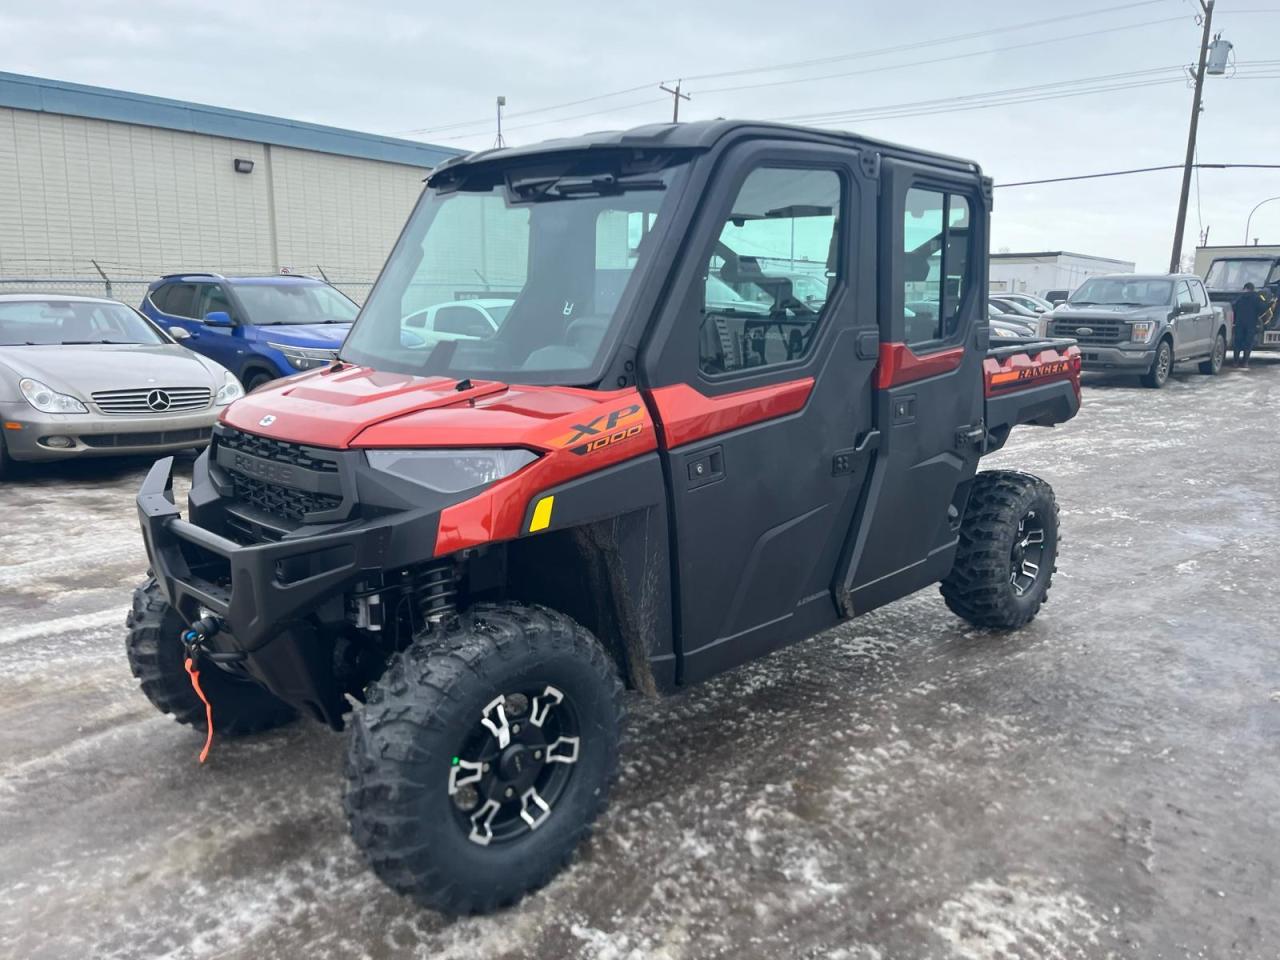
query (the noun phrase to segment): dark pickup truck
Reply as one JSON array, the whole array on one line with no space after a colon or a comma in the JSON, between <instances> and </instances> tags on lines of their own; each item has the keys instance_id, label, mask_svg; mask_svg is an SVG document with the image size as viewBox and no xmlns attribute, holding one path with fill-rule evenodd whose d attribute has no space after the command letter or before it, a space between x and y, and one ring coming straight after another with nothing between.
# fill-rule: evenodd
<instances>
[{"instance_id":1,"label":"dark pickup truck","mask_svg":"<svg viewBox=\"0 0 1280 960\"><path fill-rule=\"evenodd\" d=\"M450 912L490 911L545 883L565 864L603 807L618 764L624 686L649 694L674 692L935 583L953 612L980 628L1015 629L1037 616L1055 572L1059 516L1050 484L1023 472L977 468L1020 425L1053 426L1080 408L1079 353L1071 340L989 340L987 312L990 182L973 163L843 134L769 124L722 121L658 126L471 155L437 167L335 363L259 390L232 406L194 469L187 520L173 502L170 460L151 469L137 503L153 575L135 593L127 643L131 666L154 705L209 735L261 730L302 714L349 731L345 806L354 840L382 880L417 902ZM404 321L475 286L477 275L503 287L512 301L500 326L476 335L403 337Z\"/></svg>"},{"instance_id":2,"label":"dark pickup truck","mask_svg":"<svg viewBox=\"0 0 1280 960\"><path fill-rule=\"evenodd\" d=\"M1221 370L1229 341L1229 322L1223 310L1212 306L1201 279L1193 274L1155 275L1116 274L1090 278L1047 315L1047 335L1072 338L1080 344L1084 370L1139 374L1146 387L1163 388L1176 363L1197 362L1201 373L1213 375Z\"/></svg>"},{"instance_id":3,"label":"dark pickup truck","mask_svg":"<svg viewBox=\"0 0 1280 960\"><path fill-rule=\"evenodd\" d=\"M1280 257L1273 254L1261 254L1256 256L1234 256L1214 258L1206 273L1205 282L1211 302L1220 305L1230 315L1235 301L1246 292L1243 284L1250 283L1269 305L1260 318L1255 337L1255 350L1280 351L1280 309L1276 308L1280 300Z\"/></svg>"}]
</instances>

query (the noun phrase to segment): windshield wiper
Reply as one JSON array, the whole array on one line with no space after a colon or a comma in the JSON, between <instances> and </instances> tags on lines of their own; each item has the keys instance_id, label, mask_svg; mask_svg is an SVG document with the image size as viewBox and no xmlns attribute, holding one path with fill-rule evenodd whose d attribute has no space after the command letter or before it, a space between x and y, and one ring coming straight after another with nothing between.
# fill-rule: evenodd
<instances>
[{"instance_id":1,"label":"windshield wiper","mask_svg":"<svg viewBox=\"0 0 1280 960\"><path fill-rule=\"evenodd\" d=\"M82 340L60 341L60 345L95 345L99 344L118 345L138 345L142 342L136 341L117 341L105 339L100 339L96 340Z\"/></svg>"}]
</instances>

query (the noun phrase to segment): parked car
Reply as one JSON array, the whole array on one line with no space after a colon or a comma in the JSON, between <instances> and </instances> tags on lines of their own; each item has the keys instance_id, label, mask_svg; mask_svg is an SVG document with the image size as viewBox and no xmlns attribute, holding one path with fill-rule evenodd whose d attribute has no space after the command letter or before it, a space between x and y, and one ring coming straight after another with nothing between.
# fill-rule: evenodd
<instances>
[{"instance_id":1,"label":"parked car","mask_svg":"<svg viewBox=\"0 0 1280 960\"><path fill-rule=\"evenodd\" d=\"M233 371L248 391L276 378L332 363L359 309L346 295L322 280L296 275L229 277L211 273L188 273L165 276L150 285L140 309L185 346L220 363Z\"/></svg>"},{"instance_id":2,"label":"parked car","mask_svg":"<svg viewBox=\"0 0 1280 960\"><path fill-rule=\"evenodd\" d=\"M113 454L160 453L207 445L212 427L221 409L244 393L238 380L219 363L186 350L131 307L110 299L25 293L0 295L0 478L12 461L38 461Z\"/></svg>"},{"instance_id":3,"label":"parked car","mask_svg":"<svg viewBox=\"0 0 1280 960\"><path fill-rule=\"evenodd\" d=\"M1035 322L1021 316L1003 313L994 303L988 302L988 319L992 336L1027 338L1035 337L1039 332Z\"/></svg>"},{"instance_id":4,"label":"parked car","mask_svg":"<svg viewBox=\"0 0 1280 960\"><path fill-rule=\"evenodd\" d=\"M994 295L989 298L990 302L1006 315L1019 316L1026 318L1029 322L1034 323L1042 311L1038 311L1009 296Z\"/></svg>"},{"instance_id":5,"label":"parked car","mask_svg":"<svg viewBox=\"0 0 1280 960\"><path fill-rule=\"evenodd\" d=\"M1037 314L1041 314L1053 308L1054 304L1044 298L1030 294L1009 292L1001 292L991 295L997 298L1013 302L1022 305Z\"/></svg>"},{"instance_id":6,"label":"parked car","mask_svg":"<svg viewBox=\"0 0 1280 960\"><path fill-rule=\"evenodd\" d=\"M1198 361L1201 373L1213 375L1221 370L1228 340L1228 323L1223 313L1212 306L1200 278L1193 274L1159 275L1120 274L1095 277L1084 282L1067 301L1048 314L1047 335L1074 338L1082 348L1084 369L1136 373L1148 387L1159 388L1165 385L1175 363Z\"/></svg>"},{"instance_id":7,"label":"parked car","mask_svg":"<svg viewBox=\"0 0 1280 960\"><path fill-rule=\"evenodd\" d=\"M402 326L411 331L440 334L435 340L459 337L483 339L493 335L500 327L514 301L511 297L449 301L415 311L403 317Z\"/></svg>"}]
</instances>

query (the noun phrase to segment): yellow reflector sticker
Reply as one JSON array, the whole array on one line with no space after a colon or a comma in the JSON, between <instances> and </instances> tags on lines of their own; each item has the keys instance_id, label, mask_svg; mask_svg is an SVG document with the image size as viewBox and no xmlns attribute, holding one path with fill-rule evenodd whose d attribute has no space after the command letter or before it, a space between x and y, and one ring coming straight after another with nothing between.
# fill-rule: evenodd
<instances>
[{"instance_id":1,"label":"yellow reflector sticker","mask_svg":"<svg viewBox=\"0 0 1280 960\"><path fill-rule=\"evenodd\" d=\"M536 532L547 528L550 524L554 499L554 495L541 498L535 506L529 529L529 532Z\"/></svg>"}]
</instances>

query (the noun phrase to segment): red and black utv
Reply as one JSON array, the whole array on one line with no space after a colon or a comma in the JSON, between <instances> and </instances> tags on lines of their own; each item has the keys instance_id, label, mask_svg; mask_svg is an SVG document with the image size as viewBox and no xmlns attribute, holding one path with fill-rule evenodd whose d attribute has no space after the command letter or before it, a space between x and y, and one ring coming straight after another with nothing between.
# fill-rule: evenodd
<instances>
[{"instance_id":1,"label":"red and black utv","mask_svg":"<svg viewBox=\"0 0 1280 960\"><path fill-rule=\"evenodd\" d=\"M1036 616L1054 573L1059 518L1050 485L1022 472L975 472L1018 424L1055 425L1079 410L1079 355L1072 341L989 341L986 307L990 183L975 164L847 135L758 123L719 121L651 127L469 155L435 170L335 363L259 390L229 408L195 469L185 521L173 501L170 459L154 465L137 499L153 576L135 593L127 655L147 697L183 722L229 735L264 729L303 713L349 733L345 804L353 836L382 880L420 903L451 912L492 910L545 883L567 860L603 807L617 765L623 686L654 694L690 685L939 581L949 608L979 627L1016 628ZM209 714L183 666L197 673Z\"/></svg>"}]
</instances>

